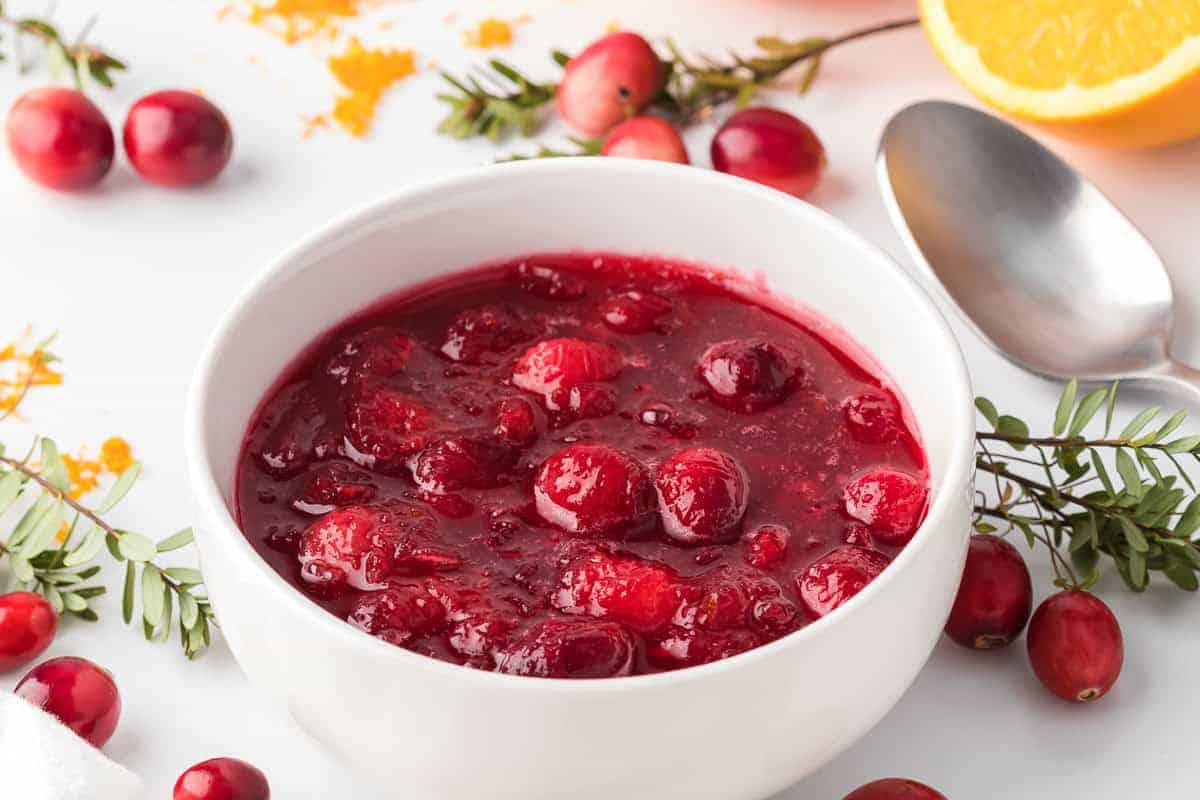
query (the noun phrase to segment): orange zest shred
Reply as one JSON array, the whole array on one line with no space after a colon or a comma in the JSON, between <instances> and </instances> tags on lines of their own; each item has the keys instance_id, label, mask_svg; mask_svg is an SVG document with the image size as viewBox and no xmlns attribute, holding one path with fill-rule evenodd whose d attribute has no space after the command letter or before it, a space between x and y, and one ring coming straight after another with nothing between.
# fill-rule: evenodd
<instances>
[{"instance_id":1,"label":"orange zest shred","mask_svg":"<svg viewBox=\"0 0 1200 800\"><path fill-rule=\"evenodd\" d=\"M479 48L505 47L511 44L513 40L512 24L505 20L494 18L488 18L479 22L476 27L464 32L464 40L468 46Z\"/></svg>"},{"instance_id":2,"label":"orange zest shred","mask_svg":"<svg viewBox=\"0 0 1200 800\"><path fill-rule=\"evenodd\" d=\"M622 30L622 27L619 22L615 19L611 19L607 24L604 31L608 34L616 33Z\"/></svg>"},{"instance_id":3,"label":"orange zest shred","mask_svg":"<svg viewBox=\"0 0 1200 800\"><path fill-rule=\"evenodd\" d=\"M0 418L13 413L30 387L38 386L61 385L63 376L51 367L52 360L47 357L47 353L38 346L26 350L22 348L23 341L28 335L28 330L15 340L0 348Z\"/></svg>"},{"instance_id":4,"label":"orange zest shred","mask_svg":"<svg viewBox=\"0 0 1200 800\"><path fill-rule=\"evenodd\" d=\"M270 0L270 2L256 2L251 5L247 18L249 22L272 30L289 44L318 36L335 37L340 30L340 23L357 16L361 6L367 4L362 0Z\"/></svg>"},{"instance_id":5,"label":"orange zest shred","mask_svg":"<svg viewBox=\"0 0 1200 800\"><path fill-rule=\"evenodd\" d=\"M76 456L64 454L60 456L66 468L70 484L67 494L71 499L79 499L97 488L103 475L118 476L133 464L132 452L129 443L121 437L111 437L101 444L99 455L94 459L87 456L82 448Z\"/></svg>"},{"instance_id":6,"label":"orange zest shred","mask_svg":"<svg viewBox=\"0 0 1200 800\"><path fill-rule=\"evenodd\" d=\"M348 92L335 98L332 117L342 128L355 137L365 137L373 121L377 105L386 91L395 83L417 72L416 57L413 51L388 48L369 49L364 47L357 37L352 37L343 53L329 57L328 66L334 77Z\"/></svg>"}]
</instances>

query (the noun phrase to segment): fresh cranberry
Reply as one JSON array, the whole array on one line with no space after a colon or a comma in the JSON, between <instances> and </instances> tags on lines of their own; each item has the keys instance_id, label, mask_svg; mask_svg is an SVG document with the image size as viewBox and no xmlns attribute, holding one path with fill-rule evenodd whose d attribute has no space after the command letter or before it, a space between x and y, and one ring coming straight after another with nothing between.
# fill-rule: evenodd
<instances>
[{"instance_id":1,"label":"fresh cranberry","mask_svg":"<svg viewBox=\"0 0 1200 800\"><path fill-rule=\"evenodd\" d=\"M324 365L324 373L340 386L367 377L390 378L402 372L414 354L415 346L412 339L393 328L385 326L378 326L355 334L342 340Z\"/></svg>"},{"instance_id":2,"label":"fresh cranberry","mask_svg":"<svg viewBox=\"0 0 1200 800\"><path fill-rule=\"evenodd\" d=\"M1123 664L1123 637L1117 620L1105 603L1090 593L1079 590L1066 590L1051 596L1041 603L1031 619L1027 636L1029 658L1035 673L1048 690L1063 699L1079 702L1093 701L1105 695L1116 682Z\"/></svg>"},{"instance_id":3,"label":"fresh cranberry","mask_svg":"<svg viewBox=\"0 0 1200 800\"><path fill-rule=\"evenodd\" d=\"M1003 539L990 535L979 534L972 536L960 585L944 631L957 643L973 649L991 649L1007 645L1020 634L1029 619L1032 606L1032 585L1029 571L1022 557L1015 547Z\"/></svg>"},{"instance_id":4,"label":"fresh cranberry","mask_svg":"<svg viewBox=\"0 0 1200 800\"><path fill-rule=\"evenodd\" d=\"M327 421L316 397L310 390L306 381L287 388L273 401L264 414L263 436L257 453L259 464L268 474L278 478L289 478L301 473L318 454L317 449L321 434Z\"/></svg>"},{"instance_id":5,"label":"fresh cranberry","mask_svg":"<svg viewBox=\"0 0 1200 800\"><path fill-rule=\"evenodd\" d=\"M651 523L654 510L653 486L644 467L632 456L605 445L575 444L563 448L546 459L538 470L534 484L534 496L537 512L546 521L568 532L590 536L620 536L639 533Z\"/></svg>"},{"instance_id":6,"label":"fresh cranberry","mask_svg":"<svg viewBox=\"0 0 1200 800\"><path fill-rule=\"evenodd\" d=\"M528 446L538 438L537 419L532 405L523 398L507 398L499 403L497 410L497 421L495 433L501 440L517 446Z\"/></svg>"},{"instance_id":7,"label":"fresh cranberry","mask_svg":"<svg viewBox=\"0 0 1200 800\"><path fill-rule=\"evenodd\" d=\"M680 604L680 586L678 578L670 569L657 563L630 556L620 556L597 552L571 563L562 574L559 587L551 597L554 606L565 613L605 618L624 624L640 633L662 629L671 621Z\"/></svg>"},{"instance_id":8,"label":"fresh cranberry","mask_svg":"<svg viewBox=\"0 0 1200 800\"><path fill-rule=\"evenodd\" d=\"M890 393L870 391L851 396L843 404L843 411L848 428L855 439L866 444L881 444L895 441L906 432L899 405Z\"/></svg>"},{"instance_id":9,"label":"fresh cranberry","mask_svg":"<svg viewBox=\"0 0 1200 800\"><path fill-rule=\"evenodd\" d=\"M484 306L460 312L452 321L446 333L439 351L446 357L453 361L470 364L483 364L489 355L500 353L530 338L531 334L510 314L500 308L492 306Z\"/></svg>"},{"instance_id":10,"label":"fresh cranberry","mask_svg":"<svg viewBox=\"0 0 1200 800\"><path fill-rule=\"evenodd\" d=\"M690 164L686 148L677 130L666 120L656 117L643 116L625 120L612 129L605 138L600 151L601 156L656 160L684 164Z\"/></svg>"},{"instance_id":11,"label":"fresh cranberry","mask_svg":"<svg viewBox=\"0 0 1200 800\"><path fill-rule=\"evenodd\" d=\"M925 509L928 492L923 482L909 473L889 468L877 468L868 471L853 479L845 488L843 494L844 509L849 516L869 526L875 537L885 544L897 546L906 544L912 538L920 524Z\"/></svg>"},{"instance_id":12,"label":"fresh cranberry","mask_svg":"<svg viewBox=\"0 0 1200 800\"><path fill-rule=\"evenodd\" d=\"M516 448L490 437L462 435L441 439L425 447L413 460L411 468L414 481L421 490L435 495L463 489L479 489L494 488L503 484L505 471L512 467L518 454Z\"/></svg>"},{"instance_id":13,"label":"fresh cranberry","mask_svg":"<svg viewBox=\"0 0 1200 800\"><path fill-rule=\"evenodd\" d=\"M44 662L35 667L21 679L14 691L16 695L47 712L95 747L100 749L110 739L116 728L121 710L121 701L117 687L110 674L90 661L74 657L61 657Z\"/></svg>"},{"instance_id":14,"label":"fresh cranberry","mask_svg":"<svg viewBox=\"0 0 1200 800\"><path fill-rule=\"evenodd\" d=\"M627 290L607 297L600 305L599 310L602 318L609 327L621 333L634 334L649 333L659 329L659 318L671 310L672 305L669 301L654 293L640 290Z\"/></svg>"},{"instance_id":15,"label":"fresh cranberry","mask_svg":"<svg viewBox=\"0 0 1200 800\"><path fill-rule=\"evenodd\" d=\"M598 39L573 58L567 64L557 90L557 108L560 116L576 129L590 137L603 134L625 119L636 115L656 98L664 82L665 67L644 37L632 32L616 32Z\"/></svg>"},{"instance_id":16,"label":"fresh cranberry","mask_svg":"<svg viewBox=\"0 0 1200 800\"><path fill-rule=\"evenodd\" d=\"M898 778L886 778L863 785L846 796L843 800L948 800L945 796L931 787L913 780Z\"/></svg>"},{"instance_id":17,"label":"fresh cranberry","mask_svg":"<svg viewBox=\"0 0 1200 800\"><path fill-rule=\"evenodd\" d=\"M46 650L53 640L57 629L58 616L48 601L40 595L30 592L19 591L0 595L0 672L6 672L28 664Z\"/></svg>"},{"instance_id":18,"label":"fresh cranberry","mask_svg":"<svg viewBox=\"0 0 1200 800\"><path fill-rule=\"evenodd\" d=\"M804 372L791 359L772 344L758 340L729 340L712 345L701 355L698 371L701 378L709 388L709 394L713 401L726 408L744 413L756 412L778 404L787 398L799 382Z\"/></svg>"},{"instance_id":19,"label":"fresh cranberry","mask_svg":"<svg viewBox=\"0 0 1200 800\"><path fill-rule=\"evenodd\" d=\"M181 774L174 787L173 800L270 800L269 786L266 777L259 769L244 761L227 757L221 757L208 760L194 765Z\"/></svg>"},{"instance_id":20,"label":"fresh cranberry","mask_svg":"<svg viewBox=\"0 0 1200 800\"><path fill-rule=\"evenodd\" d=\"M8 113L5 126L8 146L18 166L31 179L48 188L64 190L83 189L98 183L111 168L115 147L112 129L102 112L80 91L59 87L48 87L31 90L18 98Z\"/></svg>"},{"instance_id":21,"label":"fresh cranberry","mask_svg":"<svg viewBox=\"0 0 1200 800\"><path fill-rule=\"evenodd\" d=\"M704 664L730 657L754 648L760 643L749 631L741 630L718 631L677 629L652 644L647 655L652 662L667 670Z\"/></svg>"},{"instance_id":22,"label":"fresh cranberry","mask_svg":"<svg viewBox=\"0 0 1200 800\"><path fill-rule=\"evenodd\" d=\"M336 587L344 585L359 589L378 588L393 569L395 548L390 531L381 524L379 509L372 506L349 506L327 513L306 529L301 537L299 557L302 578L311 585L325 587Z\"/></svg>"},{"instance_id":23,"label":"fresh cranberry","mask_svg":"<svg viewBox=\"0 0 1200 800\"><path fill-rule=\"evenodd\" d=\"M739 525L748 505L748 479L740 464L726 453L713 448L697 447L676 453L659 466L656 482L660 514L666 534L677 541L689 544L727 541L737 538Z\"/></svg>"},{"instance_id":24,"label":"fresh cranberry","mask_svg":"<svg viewBox=\"0 0 1200 800\"><path fill-rule=\"evenodd\" d=\"M525 262L520 262L513 271L517 283L524 291L546 300L571 301L581 299L587 292L586 282L569 272L542 265Z\"/></svg>"},{"instance_id":25,"label":"fresh cranberry","mask_svg":"<svg viewBox=\"0 0 1200 800\"><path fill-rule=\"evenodd\" d=\"M348 621L356 627L393 644L402 645L414 638L432 631L444 622L446 614L443 605L422 586L410 585L391 585L384 589L363 594L356 600L347 617Z\"/></svg>"},{"instance_id":26,"label":"fresh cranberry","mask_svg":"<svg viewBox=\"0 0 1200 800\"><path fill-rule=\"evenodd\" d=\"M842 605L857 594L886 568L890 560L881 553L850 545L845 545L837 548L812 564L797 578L796 583L801 598L811 611L819 617L824 616Z\"/></svg>"},{"instance_id":27,"label":"fresh cranberry","mask_svg":"<svg viewBox=\"0 0 1200 800\"><path fill-rule=\"evenodd\" d=\"M790 536L790 532L785 526L769 524L760 526L746 536L745 562L761 569L767 569L782 561L787 551L787 547Z\"/></svg>"},{"instance_id":28,"label":"fresh cranberry","mask_svg":"<svg viewBox=\"0 0 1200 800\"><path fill-rule=\"evenodd\" d=\"M293 503L297 509L309 514L323 514L336 507L370 502L375 496L378 490L370 475L341 462L334 462L319 467L308 477L299 497Z\"/></svg>"},{"instance_id":29,"label":"fresh cranberry","mask_svg":"<svg viewBox=\"0 0 1200 800\"><path fill-rule=\"evenodd\" d=\"M232 132L227 118L213 103L196 93L178 90L165 90L146 95L134 104L126 117L123 135L124 145L129 161L144 178L160 185L176 187L192 186L212 180L220 173L229 161L233 144Z\"/></svg>"},{"instance_id":30,"label":"fresh cranberry","mask_svg":"<svg viewBox=\"0 0 1200 800\"><path fill-rule=\"evenodd\" d=\"M635 647L631 635L619 624L608 622L547 620L532 629L496 657L496 671L509 674L553 678L604 678L628 675L632 670Z\"/></svg>"},{"instance_id":31,"label":"fresh cranberry","mask_svg":"<svg viewBox=\"0 0 1200 800\"><path fill-rule=\"evenodd\" d=\"M814 189L826 164L824 148L812 129L794 116L780 110L759 107L746 109L733 114L717 132L711 144L711 157L714 169L760 183L798 197L804 197Z\"/></svg>"},{"instance_id":32,"label":"fresh cranberry","mask_svg":"<svg viewBox=\"0 0 1200 800\"><path fill-rule=\"evenodd\" d=\"M611 380L618 375L623 365L621 355L608 344L572 338L557 338L543 341L530 347L515 363L512 382L521 389L548 398L582 384Z\"/></svg>"},{"instance_id":33,"label":"fresh cranberry","mask_svg":"<svg viewBox=\"0 0 1200 800\"><path fill-rule=\"evenodd\" d=\"M353 450L349 455L364 466L389 474L396 474L405 468L406 459L420 451L429 441L429 430L433 425L432 414L415 398L391 385L374 379L357 384L347 401L346 418L346 437Z\"/></svg>"}]
</instances>

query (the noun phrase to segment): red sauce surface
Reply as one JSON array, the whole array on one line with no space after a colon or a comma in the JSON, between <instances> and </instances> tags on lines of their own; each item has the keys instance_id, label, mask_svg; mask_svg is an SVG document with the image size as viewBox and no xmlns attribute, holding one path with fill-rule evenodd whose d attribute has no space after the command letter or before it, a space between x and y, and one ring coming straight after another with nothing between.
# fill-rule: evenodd
<instances>
[{"instance_id":1,"label":"red sauce surface","mask_svg":"<svg viewBox=\"0 0 1200 800\"><path fill-rule=\"evenodd\" d=\"M730 656L793 632L846 601L882 570L912 536L926 510L929 483L924 456L897 397L872 372L805 323L735 290L711 272L654 259L592 254L529 256L408 291L350 320L309 348L273 389L248 429L237 477L238 518L248 539L279 573L329 612L399 647L475 668L549 677L603 677L671 670Z\"/></svg>"}]
</instances>

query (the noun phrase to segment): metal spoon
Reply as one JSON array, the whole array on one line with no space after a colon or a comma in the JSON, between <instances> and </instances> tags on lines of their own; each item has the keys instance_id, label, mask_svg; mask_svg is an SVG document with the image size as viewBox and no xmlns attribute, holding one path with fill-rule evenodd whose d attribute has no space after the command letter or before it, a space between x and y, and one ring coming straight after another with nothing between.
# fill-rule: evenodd
<instances>
[{"instance_id":1,"label":"metal spoon","mask_svg":"<svg viewBox=\"0 0 1200 800\"><path fill-rule=\"evenodd\" d=\"M1173 360L1167 350L1172 323L1173 291L1163 263L1144 236L1100 191L1053 153L1011 125L985 113L953 103L933 101L907 106L890 121L882 136L876 169L889 212L915 261L936 279L978 334L1004 356L1026 369L1049 377L1104 381L1120 378L1153 381L1188 389L1200 401L1200 371Z\"/></svg>"}]
</instances>

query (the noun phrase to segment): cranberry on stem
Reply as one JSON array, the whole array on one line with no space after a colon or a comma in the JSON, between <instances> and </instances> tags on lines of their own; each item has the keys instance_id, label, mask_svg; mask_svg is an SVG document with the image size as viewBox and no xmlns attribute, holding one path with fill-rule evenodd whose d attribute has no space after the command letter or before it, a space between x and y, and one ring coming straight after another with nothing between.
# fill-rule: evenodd
<instances>
[{"instance_id":1,"label":"cranberry on stem","mask_svg":"<svg viewBox=\"0 0 1200 800\"><path fill-rule=\"evenodd\" d=\"M826 163L823 145L809 126L792 115L777 109L759 107L742 110L732 115L718 131L712 142L711 155L714 169L760 183L798 197L805 197L816 187Z\"/></svg>"},{"instance_id":2,"label":"cranberry on stem","mask_svg":"<svg viewBox=\"0 0 1200 800\"><path fill-rule=\"evenodd\" d=\"M6 672L28 664L48 648L54 638L57 628L58 616L48 601L40 595L32 592L13 592L0 596L0 672Z\"/></svg>"},{"instance_id":3,"label":"cranberry on stem","mask_svg":"<svg viewBox=\"0 0 1200 800\"><path fill-rule=\"evenodd\" d=\"M116 728L121 710L121 700L116 684L109 673L88 660L74 657L62 657L47 661L33 668L18 684L13 693L59 719L65 725L95 747L100 748L110 739Z\"/></svg>"},{"instance_id":4,"label":"cranberry on stem","mask_svg":"<svg viewBox=\"0 0 1200 800\"><path fill-rule=\"evenodd\" d=\"M233 143L231 127L223 112L207 99L195 93L181 90L166 90L147 95L136 102L130 110L125 121L123 136L124 146L131 164L147 180L164 186L179 187L193 186L213 179L222 171L230 159Z\"/></svg>"},{"instance_id":5,"label":"cranberry on stem","mask_svg":"<svg viewBox=\"0 0 1200 800\"><path fill-rule=\"evenodd\" d=\"M79 91L62 87L47 87L32 90L19 97L8 112L5 129L8 146L18 167L31 179L48 188L60 190L79 190L95 185L108 173L113 161L115 146L112 129L100 109Z\"/></svg>"},{"instance_id":6,"label":"cranberry on stem","mask_svg":"<svg viewBox=\"0 0 1200 800\"><path fill-rule=\"evenodd\" d=\"M1030 662L1038 678L1049 691L1066 700L1077 702L1091 702L1107 694L1118 678L1123 664L1123 638L1119 624L1107 605L1093 594L1080 590L1065 590L1049 597L1039 606L1030 621L1027 642Z\"/></svg>"},{"instance_id":7,"label":"cranberry on stem","mask_svg":"<svg viewBox=\"0 0 1200 800\"><path fill-rule=\"evenodd\" d=\"M992 649L1007 645L1021 633L1028 621L1032 606L1032 583L1028 569L1018 550L1004 539L992 535L979 534L972 536L959 589L945 629L948 636L962 646L977 649Z\"/></svg>"}]
</instances>

